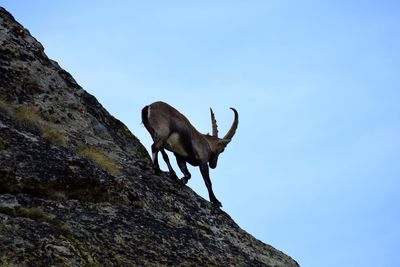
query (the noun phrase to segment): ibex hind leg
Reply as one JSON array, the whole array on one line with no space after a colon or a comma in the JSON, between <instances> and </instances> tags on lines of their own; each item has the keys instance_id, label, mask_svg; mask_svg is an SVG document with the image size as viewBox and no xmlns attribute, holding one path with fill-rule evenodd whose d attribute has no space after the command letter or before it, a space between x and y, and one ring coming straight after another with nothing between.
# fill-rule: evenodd
<instances>
[{"instance_id":1,"label":"ibex hind leg","mask_svg":"<svg viewBox=\"0 0 400 267\"><path fill-rule=\"evenodd\" d=\"M160 149L162 155L164 160L166 163L168 167L169 171L170 178L174 180L178 180L178 178L170 163L169 158L167 154L164 149Z\"/></svg>"},{"instance_id":2,"label":"ibex hind leg","mask_svg":"<svg viewBox=\"0 0 400 267\"><path fill-rule=\"evenodd\" d=\"M151 147L152 151L152 155L153 167L155 174L159 175L160 173L161 175L161 172L158 161L158 156L159 148L158 150L155 142Z\"/></svg>"}]
</instances>

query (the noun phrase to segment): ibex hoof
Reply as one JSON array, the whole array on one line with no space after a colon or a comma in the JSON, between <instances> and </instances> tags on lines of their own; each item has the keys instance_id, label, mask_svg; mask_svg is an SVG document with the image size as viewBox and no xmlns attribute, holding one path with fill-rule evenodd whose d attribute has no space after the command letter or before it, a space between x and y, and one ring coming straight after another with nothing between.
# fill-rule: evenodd
<instances>
[{"instance_id":1,"label":"ibex hoof","mask_svg":"<svg viewBox=\"0 0 400 267\"><path fill-rule=\"evenodd\" d=\"M219 200L215 200L211 203L214 205L218 208L221 208L222 206L221 202L217 201Z\"/></svg>"},{"instance_id":2,"label":"ibex hoof","mask_svg":"<svg viewBox=\"0 0 400 267\"><path fill-rule=\"evenodd\" d=\"M184 177L179 180L182 185L186 185L188 181L189 180Z\"/></svg>"}]
</instances>

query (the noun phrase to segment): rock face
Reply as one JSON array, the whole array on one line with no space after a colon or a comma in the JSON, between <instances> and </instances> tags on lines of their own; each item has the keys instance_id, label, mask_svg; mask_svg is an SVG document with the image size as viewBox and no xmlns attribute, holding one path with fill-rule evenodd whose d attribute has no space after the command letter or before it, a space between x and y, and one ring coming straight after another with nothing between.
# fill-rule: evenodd
<instances>
[{"instance_id":1,"label":"rock face","mask_svg":"<svg viewBox=\"0 0 400 267\"><path fill-rule=\"evenodd\" d=\"M259 241L238 227L228 215L194 193L189 187L179 185L165 174L155 175L150 166L150 159L145 149L127 127L108 113L94 97L83 90L70 75L54 61L48 59L41 44L4 9L0 7L0 266L161 266L165 265L182 266L299 266L294 260L274 248Z\"/></svg>"}]
</instances>

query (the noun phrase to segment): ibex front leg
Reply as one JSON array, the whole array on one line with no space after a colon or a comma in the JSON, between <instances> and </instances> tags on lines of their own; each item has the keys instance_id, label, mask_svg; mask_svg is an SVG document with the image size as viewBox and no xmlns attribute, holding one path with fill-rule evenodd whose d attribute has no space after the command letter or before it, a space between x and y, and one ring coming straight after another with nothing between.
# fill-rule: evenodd
<instances>
[{"instance_id":1,"label":"ibex front leg","mask_svg":"<svg viewBox=\"0 0 400 267\"><path fill-rule=\"evenodd\" d=\"M209 197L211 202L218 207L222 207L222 205L221 203L215 196L212 189L212 184L209 175L209 168L207 164L207 163L200 165L200 170L207 188L208 189Z\"/></svg>"},{"instance_id":2,"label":"ibex front leg","mask_svg":"<svg viewBox=\"0 0 400 267\"><path fill-rule=\"evenodd\" d=\"M180 181L181 181L182 184L187 184L188 181L191 177L191 175L187 168L186 161L181 157L177 155L176 154L177 163L180 169L184 175L184 177L182 177Z\"/></svg>"}]
</instances>

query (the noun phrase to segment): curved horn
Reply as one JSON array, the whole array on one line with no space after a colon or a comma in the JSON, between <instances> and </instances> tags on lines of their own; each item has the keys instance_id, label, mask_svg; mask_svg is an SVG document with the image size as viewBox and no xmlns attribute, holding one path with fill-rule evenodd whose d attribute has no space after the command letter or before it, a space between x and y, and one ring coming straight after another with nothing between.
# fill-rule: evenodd
<instances>
[{"instance_id":1,"label":"curved horn","mask_svg":"<svg viewBox=\"0 0 400 267\"><path fill-rule=\"evenodd\" d=\"M234 112L234 117L235 115L234 121L230 129L226 135L225 135L223 139L228 139L228 140L232 139L232 138L234 135L238 126L238 113L236 109L231 107L230 110L231 108Z\"/></svg>"},{"instance_id":2,"label":"curved horn","mask_svg":"<svg viewBox=\"0 0 400 267\"><path fill-rule=\"evenodd\" d=\"M218 128L214 113L213 114L213 110L210 108L211 115L212 129L212 135L216 137L218 137Z\"/></svg>"}]
</instances>

